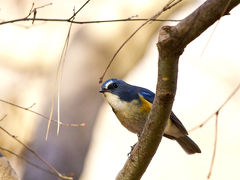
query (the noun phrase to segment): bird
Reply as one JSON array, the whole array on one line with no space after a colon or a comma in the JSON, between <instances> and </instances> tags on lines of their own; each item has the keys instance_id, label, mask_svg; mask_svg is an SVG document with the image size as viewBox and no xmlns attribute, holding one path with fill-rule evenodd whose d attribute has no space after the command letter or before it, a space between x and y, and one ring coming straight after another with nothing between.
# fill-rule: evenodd
<instances>
[{"instance_id":1,"label":"bird","mask_svg":"<svg viewBox=\"0 0 240 180\"><path fill-rule=\"evenodd\" d=\"M117 79L113 78L109 79L102 84L99 92L103 94L106 100L111 107L116 116L122 125L131 132L140 135L143 129L149 113L150 112L155 95L152 91L142 87L131 85L122 80ZM167 121L167 124L163 136L169 139L174 140L180 145L187 154L201 153L201 151L197 144L188 136L188 133L185 127L173 112L171 112L170 116Z\"/></svg>"}]
</instances>

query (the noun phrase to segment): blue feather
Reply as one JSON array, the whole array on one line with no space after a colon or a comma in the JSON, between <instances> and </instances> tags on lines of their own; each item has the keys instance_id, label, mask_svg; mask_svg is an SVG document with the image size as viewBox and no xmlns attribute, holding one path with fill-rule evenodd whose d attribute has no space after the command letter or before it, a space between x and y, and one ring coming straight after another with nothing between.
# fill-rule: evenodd
<instances>
[{"instance_id":1,"label":"blue feather","mask_svg":"<svg viewBox=\"0 0 240 180\"><path fill-rule=\"evenodd\" d=\"M143 98L150 102L150 103L154 103L153 102L155 95L153 92L147 89L143 88L141 88L139 92L140 95L144 97Z\"/></svg>"}]
</instances>

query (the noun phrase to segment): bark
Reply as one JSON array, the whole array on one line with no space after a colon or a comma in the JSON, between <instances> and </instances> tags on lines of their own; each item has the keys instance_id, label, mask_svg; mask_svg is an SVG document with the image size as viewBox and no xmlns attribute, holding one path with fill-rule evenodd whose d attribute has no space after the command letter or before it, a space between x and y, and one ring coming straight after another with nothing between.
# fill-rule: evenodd
<instances>
[{"instance_id":1,"label":"bark","mask_svg":"<svg viewBox=\"0 0 240 180\"><path fill-rule=\"evenodd\" d=\"M203 32L215 22L223 16L229 14L230 10L239 4L240 0L209 0L204 3L192 13L175 26L165 26L160 29L159 38L157 45L159 53L158 72L158 79L156 91L156 95L154 101L153 106L139 141L134 148L130 158L128 159L123 168L119 173L116 179L119 180L135 180L140 179L147 168L157 149L161 141L161 140L167 120L170 114L176 91L178 68L178 63L180 55L183 53L184 49L191 41L195 39Z\"/></svg>"}]
</instances>

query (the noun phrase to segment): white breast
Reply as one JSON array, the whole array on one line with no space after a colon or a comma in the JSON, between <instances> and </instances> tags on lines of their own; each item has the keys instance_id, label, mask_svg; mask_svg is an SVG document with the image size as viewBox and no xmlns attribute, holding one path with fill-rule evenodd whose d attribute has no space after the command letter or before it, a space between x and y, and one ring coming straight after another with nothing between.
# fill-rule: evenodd
<instances>
[{"instance_id":1,"label":"white breast","mask_svg":"<svg viewBox=\"0 0 240 180\"><path fill-rule=\"evenodd\" d=\"M127 102L121 101L119 97L118 96L108 92L105 92L104 95L107 101L110 105L112 107L116 110L118 111L122 111L126 109L127 109Z\"/></svg>"},{"instance_id":2,"label":"white breast","mask_svg":"<svg viewBox=\"0 0 240 180\"><path fill-rule=\"evenodd\" d=\"M113 109L114 112L121 123L122 125L130 131L134 133L141 133L142 130L144 126L147 114L145 114L143 115L140 109L139 101L135 99L130 102L128 102L121 100L120 99L117 95L112 94L108 92L105 92L104 95L107 101Z\"/></svg>"}]
</instances>

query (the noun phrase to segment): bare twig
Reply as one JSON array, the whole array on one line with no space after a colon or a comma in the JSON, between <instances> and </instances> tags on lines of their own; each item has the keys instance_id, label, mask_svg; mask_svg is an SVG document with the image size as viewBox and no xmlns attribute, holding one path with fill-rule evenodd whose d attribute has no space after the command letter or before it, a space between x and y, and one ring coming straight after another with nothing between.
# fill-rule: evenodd
<instances>
[{"instance_id":1,"label":"bare twig","mask_svg":"<svg viewBox=\"0 0 240 180\"><path fill-rule=\"evenodd\" d=\"M61 86L60 86L62 81L63 73L63 69L65 62L66 58L66 54L70 38L70 34L72 26L72 24L71 22L68 32L67 37L65 42L64 47L62 51L61 58L60 57L59 68L61 69L58 69L59 73L58 71L60 78L58 84L58 89L57 87L58 91L57 93L58 105L58 122L57 131L57 135L59 134L60 122L60 94ZM76 8L74 8L73 12L76 16L75 9ZM79 8L81 9L88 3L86 2L83 7ZM74 21L75 16L72 18ZM79 13L79 10L78 11Z\"/></svg>"},{"instance_id":2,"label":"bare twig","mask_svg":"<svg viewBox=\"0 0 240 180\"><path fill-rule=\"evenodd\" d=\"M66 19L60 19L42 18L18 18L20 19L16 19L5 21L0 22L0 25L3 25L17 22L30 21L36 21L53 22L65 22L76 24L87 24L104 23L122 22L137 21L145 21L149 19L144 18L128 19L130 18L115 19L105 20L81 21L77 21ZM150 21L157 22L178 22L182 20L172 19L168 19L170 20L164 19L154 19Z\"/></svg>"},{"instance_id":3,"label":"bare twig","mask_svg":"<svg viewBox=\"0 0 240 180\"><path fill-rule=\"evenodd\" d=\"M117 180L133 180L140 179L151 161L158 147L165 129L171 110L176 92L178 69L178 63L180 55L184 52L185 47L219 19L221 16L223 10L228 2L228 0L207 0L199 7L175 26L164 26L160 29L158 42L157 45L159 53L158 68L158 79L155 98L154 99L153 105L148 117L141 135L138 142L131 153L131 159L127 160L124 166L117 176ZM226 12L226 14L239 4L240 0L231 1L231 2Z\"/></svg>"},{"instance_id":4,"label":"bare twig","mask_svg":"<svg viewBox=\"0 0 240 180\"><path fill-rule=\"evenodd\" d=\"M217 27L218 27L220 20L218 20L212 32L211 33L211 34L203 50L201 54L201 58L202 57L209 43L213 36L214 32L215 32ZM221 15L222 16L225 14L227 9L230 4L230 1L232 0L229 0L228 3L223 11Z\"/></svg>"},{"instance_id":5,"label":"bare twig","mask_svg":"<svg viewBox=\"0 0 240 180\"><path fill-rule=\"evenodd\" d=\"M21 141L14 135L13 135L7 131L7 130L0 126L0 129L4 132L9 136L11 137L20 144L26 149L29 151L38 159L44 164L54 173L59 177L63 179L68 179L70 180L74 178L66 176L63 175L59 172L51 165L45 160L37 153Z\"/></svg>"},{"instance_id":6,"label":"bare twig","mask_svg":"<svg viewBox=\"0 0 240 180\"><path fill-rule=\"evenodd\" d=\"M32 107L36 105L36 103L33 103L32 105L27 108L27 109L31 109Z\"/></svg>"},{"instance_id":7,"label":"bare twig","mask_svg":"<svg viewBox=\"0 0 240 180\"><path fill-rule=\"evenodd\" d=\"M28 15L25 17L28 18L33 12L34 14L37 9L45 8L44 7L52 5L52 3L48 3L41 6L39 6L35 8L34 7L35 3L33 2L30 10Z\"/></svg>"},{"instance_id":8,"label":"bare twig","mask_svg":"<svg viewBox=\"0 0 240 180\"><path fill-rule=\"evenodd\" d=\"M2 102L9 105L25 110L37 115L47 120L49 119L48 117L35 111L31 110L28 108L23 107L19 105L13 103L2 99L0 99L0 102ZM85 126L85 123L76 124L72 123L69 124L67 123L60 122L60 125L70 127L80 127ZM57 123L57 120L51 120L55 123Z\"/></svg>"},{"instance_id":9,"label":"bare twig","mask_svg":"<svg viewBox=\"0 0 240 180\"><path fill-rule=\"evenodd\" d=\"M218 119L219 111L216 112L215 127L215 135L214 148L212 156L212 158L209 171L207 178L208 179L210 179L212 172L213 167L215 160L217 145L218 130Z\"/></svg>"},{"instance_id":10,"label":"bare twig","mask_svg":"<svg viewBox=\"0 0 240 180\"><path fill-rule=\"evenodd\" d=\"M47 173L55 175L57 175L51 171L50 171L47 169L43 168L40 166L30 161L24 157L20 155L19 155L12 151L3 147L0 147L1 150L4 151L5 151L13 155L29 164L36 168L41 170Z\"/></svg>"},{"instance_id":11,"label":"bare twig","mask_svg":"<svg viewBox=\"0 0 240 180\"><path fill-rule=\"evenodd\" d=\"M51 3L45 4L45 5L35 8L34 7L34 3L33 3L28 15L26 16L27 17L10 20L8 20L8 21L0 19L3 22L0 22L0 25L8 24L17 22L30 21L40 21L49 22L47 21L54 22L66 22L76 24L84 24L103 23L110 23L117 22L136 21L145 21L149 19L143 18L133 19L132 17L138 17L136 16L132 16L131 18L114 19L106 20L102 20L84 21L74 21L73 19L78 13L90 0L89 0L84 3L84 4L76 13L69 18L65 19L60 19L42 18L36 18L36 10L53 4ZM171 19L173 20L159 19L153 19L150 21L161 22L167 22L165 21L172 22L178 22L182 20ZM32 13L35 13L33 18L29 18ZM28 28L28 27L20 25L19 26L21 27Z\"/></svg>"},{"instance_id":12,"label":"bare twig","mask_svg":"<svg viewBox=\"0 0 240 180\"><path fill-rule=\"evenodd\" d=\"M74 20L77 14L91 1L89 0L88 0L75 12L74 13L68 20L70 20L68 21Z\"/></svg>"},{"instance_id":13,"label":"bare twig","mask_svg":"<svg viewBox=\"0 0 240 180\"><path fill-rule=\"evenodd\" d=\"M217 110L213 113L204 121L200 124L192 128L188 131L189 133L197 129L202 127L207 123L208 123L211 118L219 112L220 112L220 111L229 101L238 91L240 88L240 82L237 86L229 96Z\"/></svg>"},{"instance_id":14,"label":"bare twig","mask_svg":"<svg viewBox=\"0 0 240 180\"><path fill-rule=\"evenodd\" d=\"M33 10L35 3L33 2L30 10L28 15L25 17L28 18L33 12Z\"/></svg>"},{"instance_id":15,"label":"bare twig","mask_svg":"<svg viewBox=\"0 0 240 180\"><path fill-rule=\"evenodd\" d=\"M61 54L60 60L58 64L56 75L56 78L54 86L53 96L52 96L50 112L48 124L46 134L45 140L46 139L47 141L48 137L49 131L52 118L53 113L54 103L56 94L57 92L58 108L58 113L57 135L59 134L60 124L60 86L63 73L62 74L63 70L65 59L67 49L70 37L71 27L72 27L72 23L71 23L69 28L65 43ZM75 12L75 7L73 11L73 16L68 19L70 20L74 20L76 15L80 12L90 0L88 0L83 6L79 8L77 12ZM59 81L59 77L60 75L60 79Z\"/></svg>"},{"instance_id":16,"label":"bare twig","mask_svg":"<svg viewBox=\"0 0 240 180\"><path fill-rule=\"evenodd\" d=\"M38 9L43 8L47 6L51 6L53 3L50 2L50 3L45 4L41 6L36 7L35 9Z\"/></svg>"},{"instance_id":17,"label":"bare twig","mask_svg":"<svg viewBox=\"0 0 240 180\"><path fill-rule=\"evenodd\" d=\"M169 9L182 1L183 0L179 0L175 2L174 1L176 0L172 0L166 5L165 5L163 9L158 12L148 19L135 30L121 45L114 54L110 61L109 62L105 70L102 75L99 79L99 83L102 83L104 77L107 71L111 65L117 55L120 51L131 38L143 27L151 21L154 20L158 17L165 11Z\"/></svg>"},{"instance_id":18,"label":"bare twig","mask_svg":"<svg viewBox=\"0 0 240 180\"><path fill-rule=\"evenodd\" d=\"M35 19L37 14L37 9L43 8L47 6L52 5L52 3L48 3L44 5L34 8L35 3L33 2L30 10L28 15L25 17L26 19L30 16L31 16L32 13L33 15L32 25L33 24L34 24Z\"/></svg>"},{"instance_id":19,"label":"bare twig","mask_svg":"<svg viewBox=\"0 0 240 180\"><path fill-rule=\"evenodd\" d=\"M3 121L7 116L7 114L5 114L0 120L1 121Z\"/></svg>"}]
</instances>

